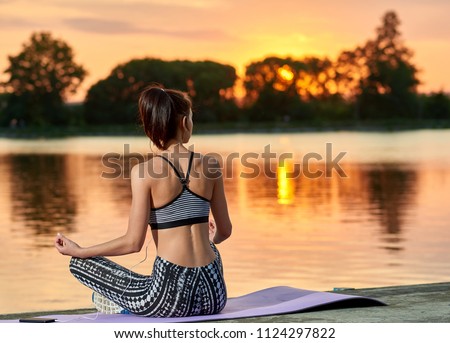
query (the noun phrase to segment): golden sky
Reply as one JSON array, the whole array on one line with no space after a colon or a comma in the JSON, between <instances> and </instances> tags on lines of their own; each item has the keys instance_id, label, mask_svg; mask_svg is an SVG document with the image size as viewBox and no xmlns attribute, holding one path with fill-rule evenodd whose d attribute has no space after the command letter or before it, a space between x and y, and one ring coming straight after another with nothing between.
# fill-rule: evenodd
<instances>
[{"instance_id":1,"label":"golden sky","mask_svg":"<svg viewBox=\"0 0 450 343\"><path fill-rule=\"evenodd\" d=\"M89 73L78 94L72 100L81 100L89 87L98 80L107 77L112 68L133 58L152 57L166 59L212 60L233 65L241 75L248 64L270 55L299 58L310 55L335 59L340 51L352 48L375 36L375 28L380 25L382 16L389 10L395 10L402 23L400 28L407 46L415 52L413 61L419 69L421 82L420 91L450 91L448 62L450 58L450 1L446 0L342 0L338 1L324 0L307 1L301 0L279 0L273 1L253 0L0 0L0 71L4 71L8 65L7 56L17 54L33 32L44 30L52 32L53 36L64 40L74 49L76 62L83 65ZM1 73L0 80L6 80L6 75Z\"/></svg>"}]
</instances>

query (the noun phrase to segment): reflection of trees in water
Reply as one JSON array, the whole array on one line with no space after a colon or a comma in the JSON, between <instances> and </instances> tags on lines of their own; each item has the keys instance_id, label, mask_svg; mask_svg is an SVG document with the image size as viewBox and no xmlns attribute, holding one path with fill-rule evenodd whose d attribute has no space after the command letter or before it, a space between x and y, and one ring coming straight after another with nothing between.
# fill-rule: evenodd
<instances>
[{"instance_id":1,"label":"reflection of trees in water","mask_svg":"<svg viewBox=\"0 0 450 343\"><path fill-rule=\"evenodd\" d=\"M278 210L287 206L290 208L309 209L314 211L320 208L323 211L329 211L329 206L333 199L333 179L325 177L325 170L322 164L309 165L309 173L314 176L306 177L304 169L307 167L292 164L283 169L276 163L272 163L270 167L271 173L267 173L266 167L262 162L258 164L258 173L253 177L245 178L244 182L247 183L247 194L249 204L257 208L261 206L268 206L265 211L276 215ZM237 182L242 170L235 170L233 181ZM290 200L288 201L279 201L282 200Z\"/></svg>"},{"instance_id":2,"label":"reflection of trees in water","mask_svg":"<svg viewBox=\"0 0 450 343\"><path fill-rule=\"evenodd\" d=\"M279 180L266 177L263 172L252 178L238 181L240 170L234 170L233 192L226 194L231 203L240 193L245 193L245 205L251 208L252 213L272 217L283 215L291 216L294 221L296 217L308 216L320 220L337 212L341 224L361 223L364 227L375 219L382 227L382 235L386 245L386 249L396 250L401 239L401 234L409 209L413 203L416 192L417 172L410 166L390 163L369 165L357 164L349 164L344 167L347 177L340 177L337 173L333 173L331 179L323 175L315 178L307 177L302 174L284 185L291 188L284 190L280 188L284 183ZM290 201L279 201L281 191L288 191L291 197ZM318 164L311 167L315 171L324 171L326 166ZM271 170L276 170L275 163Z\"/></svg>"},{"instance_id":3,"label":"reflection of trees in water","mask_svg":"<svg viewBox=\"0 0 450 343\"><path fill-rule=\"evenodd\" d=\"M296 218L306 216L320 220L338 211L340 221L335 225L358 222L365 225L372 220L377 220L382 226L383 240L389 245L388 249L395 249L398 244L408 211L414 200L417 177L417 172L407 166L395 164L361 165L345 165L345 171L349 178L342 178L335 174L330 178L325 177L309 178L302 175L283 184L280 179L268 177L263 173L263 163L257 163L260 171L255 177L245 178L240 177L241 173L249 171L240 167L233 169L233 179L225 179L228 201L250 209L253 214L275 219L281 215ZM24 222L25 226L39 233L74 230L74 219L78 211L76 192L71 184L68 155L48 155L26 154L5 156L6 163L10 165L10 174L12 213L13 220ZM99 180L102 185L113 191L108 191L108 198L122 211L128 213L131 197L129 174L131 167L139 161L127 156L121 159L122 174L106 182ZM84 157L90 166L96 170L92 172L100 176L102 168L97 157ZM323 170L324 166L316 165L313 170ZM273 164L270 170L277 171L277 165ZM283 194L290 198L279 200Z\"/></svg>"},{"instance_id":4,"label":"reflection of trees in water","mask_svg":"<svg viewBox=\"0 0 450 343\"><path fill-rule=\"evenodd\" d=\"M308 166L310 173L318 173L316 177L306 177L304 172L292 174L298 177L288 180L280 180L280 173L277 177L277 163L271 163L270 168L275 174L267 175L267 166L261 161L252 161L254 169L244 167L238 164L224 166L223 174L229 176L224 179L227 193L227 199L230 204L238 204L242 210L250 208L252 215L264 216L271 220L276 220L282 216L288 216L294 221L300 217L307 216L319 220L331 216L338 211L339 225L360 223L361 227L371 231L373 224L366 226L375 220L382 226L382 238L385 243L385 248L391 250L399 250L402 229L410 207L413 203L416 191L417 171L408 166L391 163L381 164L348 164L342 167L348 177L340 177L336 172L330 177L325 177L325 165L320 163ZM123 167L122 174L110 182L115 191L110 195L119 208L128 208L131 197L129 174L131 167L139 161L128 156L120 158L120 163ZM283 194L290 197L280 199ZM291 165L288 170L293 170Z\"/></svg>"},{"instance_id":5,"label":"reflection of trees in water","mask_svg":"<svg viewBox=\"0 0 450 343\"><path fill-rule=\"evenodd\" d=\"M25 226L32 229L37 234L57 232L62 229L66 232L74 231L74 218L77 212L77 207L76 198L70 188L70 185L67 179L67 168L66 163L67 156L63 155L20 154L18 155L10 155L5 159L7 164L10 164L11 201L12 205L12 217L14 221L23 221Z\"/></svg>"},{"instance_id":6,"label":"reflection of trees in water","mask_svg":"<svg viewBox=\"0 0 450 343\"><path fill-rule=\"evenodd\" d=\"M343 179L339 181L339 200L342 205L342 210L359 216L363 216L363 220L376 219L381 225L384 233L390 236L387 240L393 243L398 240L398 236L401 232L409 208L413 203L416 192L417 172L409 165L390 163L379 164L353 165L346 166L346 171L348 175L348 179Z\"/></svg>"},{"instance_id":7,"label":"reflection of trees in water","mask_svg":"<svg viewBox=\"0 0 450 343\"><path fill-rule=\"evenodd\" d=\"M386 239L388 243L394 243L399 239L398 235L401 233L408 208L412 205L417 181L417 173L415 170L407 169L395 164L382 164L369 169L366 174L368 182L367 184L368 190L369 200L371 204L371 214L378 218L386 234L390 235Z\"/></svg>"},{"instance_id":8,"label":"reflection of trees in water","mask_svg":"<svg viewBox=\"0 0 450 343\"><path fill-rule=\"evenodd\" d=\"M105 178L109 179L107 183L112 189L110 196L112 203L117 207L118 211L122 212L126 215L128 215L132 197L130 176L132 167L147 160L147 156L130 153L132 154L117 155L117 158L113 160L115 173L111 175L112 167L106 168L105 165L105 161L103 158L103 162L102 172L106 172L110 174L110 176ZM97 159L96 163L98 163Z\"/></svg>"}]
</instances>

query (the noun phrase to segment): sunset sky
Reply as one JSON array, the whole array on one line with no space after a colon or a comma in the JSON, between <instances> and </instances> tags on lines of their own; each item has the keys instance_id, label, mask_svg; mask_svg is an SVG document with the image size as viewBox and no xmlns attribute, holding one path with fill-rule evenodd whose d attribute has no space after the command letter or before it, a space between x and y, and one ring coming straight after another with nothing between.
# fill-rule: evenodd
<instances>
[{"instance_id":1,"label":"sunset sky","mask_svg":"<svg viewBox=\"0 0 450 343\"><path fill-rule=\"evenodd\" d=\"M335 59L340 51L352 48L375 36L375 28L380 25L382 16L389 10L395 10L402 23L400 28L407 46L415 52L413 61L419 69L421 82L420 91L450 91L450 69L447 64L450 59L450 0L389 0L367 1L355 0L327 1L281 0L274 1L254 0L43 0L0 0L0 81L6 81L6 75L2 73L8 66L7 56L19 54L22 44L28 41L32 32L44 30L51 32L55 38L63 39L74 49L76 62L83 65L89 73L79 92L72 100L82 100L87 89L98 80L107 77L112 68L133 58L153 57L170 60L177 59L201 60L208 59L235 66L241 76L249 63L271 55L299 58L310 55Z\"/></svg>"}]
</instances>

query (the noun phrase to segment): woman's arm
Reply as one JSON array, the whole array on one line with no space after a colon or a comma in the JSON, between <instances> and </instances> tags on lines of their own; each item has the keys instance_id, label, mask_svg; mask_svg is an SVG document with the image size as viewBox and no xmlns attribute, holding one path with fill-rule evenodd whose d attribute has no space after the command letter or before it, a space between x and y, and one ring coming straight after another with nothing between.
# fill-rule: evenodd
<instances>
[{"instance_id":1,"label":"woman's arm","mask_svg":"<svg viewBox=\"0 0 450 343\"><path fill-rule=\"evenodd\" d=\"M55 248L62 254L76 257L85 258L95 256L116 256L128 254L140 251L143 245L145 240L148 222L150 188L148 183L148 179L139 174L139 165L135 165L131 171L131 178L132 200L127 232L124 235L110 241L89 247L81 247L77 244L66 237L58 233L55 240Z\"/></svg>"},{"instance_id":2,"label":"woman's arm","mask_svg":"<svg viewBox=\"0 0 450 343\"><path fill-rule=\"evenodd\" d=\"M211 204L211 211L214 218L216 229L213 240L214 243L218 244L229 238L232 232L232 224L229 215L228 211L227 204L223 182L223 178L219 163L216 160L215 163L217 168L213 173L215 180L213 191L210 204Z\"/></svg>"}]
</instances>

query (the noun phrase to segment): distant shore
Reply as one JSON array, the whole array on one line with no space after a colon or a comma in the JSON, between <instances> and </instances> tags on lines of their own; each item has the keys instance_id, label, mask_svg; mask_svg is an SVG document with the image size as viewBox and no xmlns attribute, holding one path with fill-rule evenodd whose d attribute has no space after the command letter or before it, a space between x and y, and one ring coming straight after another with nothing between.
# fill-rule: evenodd
<instances>
[{"instance_id":1,"label":"distant shore","mask_svg":"<svg viewBox=\"0 0 450 343\"><path fill-rule=\"evenodd\" d=\"M257 123L241 122L213 123L196 123L194 127L194 134L222 134L245 133L280 133L313 132L350 131L373 132L389 132L413 130L428 129L450 129L450 120L419 120L406 122L397 120L391 120L389 121L334 122L330 123L278 122L261 122ZM0 138L32 139L41 138L60 138L82 136L140 136L144 135L142 128L137 124L133 125L88 126L85 125L60 127L56 126L34 127L30 126L10 128L12 127L0 127Z\"/></svg>"}]
</instances>

